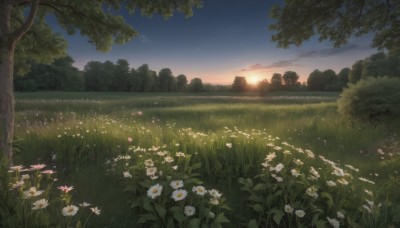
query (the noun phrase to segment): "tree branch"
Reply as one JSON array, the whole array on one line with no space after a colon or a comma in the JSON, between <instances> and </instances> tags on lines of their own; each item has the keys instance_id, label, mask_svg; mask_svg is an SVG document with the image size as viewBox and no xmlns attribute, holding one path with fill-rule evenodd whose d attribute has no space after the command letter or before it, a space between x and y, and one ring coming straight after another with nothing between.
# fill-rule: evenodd
<instances>
[{"instance_id":1,"label":"tree branch","mask_svg":"<svg viewBox=\"0 0 400 228\"><path fill-rule=\"evenodd\" d=\"M31 4L31 8L29 14L26 19L25 21L19 28L12 32L11 36L14 41L18 41L31 27L34 21L39 4L40 0L33 0L33 1Z\"/></svg>"}]
</instances>

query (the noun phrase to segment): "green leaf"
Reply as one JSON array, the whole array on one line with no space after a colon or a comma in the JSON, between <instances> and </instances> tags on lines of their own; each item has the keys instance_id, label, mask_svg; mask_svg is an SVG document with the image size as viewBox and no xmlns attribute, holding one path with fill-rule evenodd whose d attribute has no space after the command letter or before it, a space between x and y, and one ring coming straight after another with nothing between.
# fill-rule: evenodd
<instances>
[{"instance_id":1,"label":"green leaf","mask_svg":"<svg viewBox=\"0 0 400 228\"><path fill-rule=\"evenodd\" d=\"M279 225L284 215L284 212L279 210L280 211L276 211L273 216L273 219L275 222L276 223Z\"/></svg>"},{"instance_id":2,"label":"green leaf","mask_svg":"<svg viewBox=\"0 0 400 228\"><path fill-rule=\"evenodd\" d=\"M139 215L138 223L140 224L145 223L148 221L156 221L157 217L152 214L141 214L143 215Z\"/></svg>"},{"instance_id":3,"label":"green leaf","mask_svg":"<svg viewBox=\"0 0 400 228\"><path fill-rule=\"evenodd\" d=\"M201 168L202 164L200 163L196 163L191 166L192 167L192 171L193 170Z\"/></svg>"},{"instance_id":4,"label":"green leaf","mask_svg":"<svg viewBox=\"0 0 400 228\"><path fill-rule=\"evenodd\" d=\"M263 190L267 189L267 185L262 183L259 183L254 186L253 191L265 191Z\"/></svg>"},{"instance_id":5,"label":"green leaf","mask_svg":"<svg viewBox=\"0 0 400 228\"><path fill-rule=\"evenodd\" d=\"M322 198L326 198L327 199L326 203L327 202L329 209L331 209L334 203L333 199L330 193L326 192L322 192L321 195Z\"/></svg>"},{"instance_id":6,"label":"green leaf","mask_svg":"<svg viewBox=\"0 0 400 228\"><path fill-rule=\"evenodd\" d=\"M164 218L166 214L166 209L161 206L162 205L156 204L155 203L155 208L158 214L161 218Z\"/></svg>"},{"instance_id":7,"label":"green leaf","mask_svg":"<svg viewBox=\"0 0 400 228\"><path fill-rule=\"evenodd\" d=\"M186 219L185 215L181 212L179 211L177 211L173 213L173 217L180 223Z\"/></svg>"},{"instance_id":8,"label":"green leaf","mask_svg":"<svg viewBox=\"0 0 400 228\"><path fill-rule=\"evenodd\" d=\"M261 204L254 204L250 206L252 207L254 211L258 212L263 213L264 210Z\"/></svg>"},{"instance_id":9,"label":"green leaf","mask_svg":"<svg viewBox=\"0 0 400 228\"><path fill-rule=\"evenodd\" d=\"M188 224L188 228L196 228L200 227L200 224L201 220L197 218L193 218L189 220Z\"/></svg>"},{"instance_id":10,"label":"green leaf","mask_svg":"<svg viewBox=\"0 0 400 228\"><path fill-rule=\"evenodd\" d=\"M143 204L143 208L147 211L149 212L153 212L154 211L153 207L152 207L150 202L148 200L144 200Z\"/></svg>"},{"instance_id":11,"label":"green leaf","mask_svg":"<svg viewBox=\"0 0 400 228\"><path fill-rule=\"evenodd\" d=\"M258 228L259 227L256 220L254 219L253 219L249 221L247 227L250 228Z\"/></svg>"},{"instance_id":12,"label":"green leaf","mask_svg":"<svg viewBox=\"0 0 400 228\"><path fill-rule=\"evenodd\" d=\"M216 217L214 221L214 222L223 223L229 223L230 221L225 217L223 212L221 213L219 213Z\"/></svg>"}]
</instances>

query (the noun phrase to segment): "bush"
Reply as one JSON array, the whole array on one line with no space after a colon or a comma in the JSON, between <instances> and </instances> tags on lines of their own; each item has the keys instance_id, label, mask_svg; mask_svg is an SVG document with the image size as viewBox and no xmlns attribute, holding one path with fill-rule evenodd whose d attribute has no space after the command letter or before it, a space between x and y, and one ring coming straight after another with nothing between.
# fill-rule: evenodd
<instances>
[{"instance_id":1,"label":"bush","mask_svg":"<svg viewBox=\"0 0 400 228\"><path fill-rule=\"evenodd\" d=\"M376 121L386 119L400 115L400 79L387 77L386 76L377 78L370 77L366 79L361 80L356 84L350 84L349 87L342 92L341 97L338 101L338 105L339 111L342 115L366 121Z\"/></svg>"}]
</instances>

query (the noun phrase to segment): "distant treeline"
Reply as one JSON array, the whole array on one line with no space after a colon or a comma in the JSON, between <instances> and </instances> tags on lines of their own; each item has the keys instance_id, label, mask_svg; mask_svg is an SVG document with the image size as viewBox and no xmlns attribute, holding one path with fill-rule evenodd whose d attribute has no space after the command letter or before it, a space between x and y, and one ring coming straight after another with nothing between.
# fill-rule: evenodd
<instances>
[{"instance_id":1,"label":"distant treeline","mask_svg":"<svg viewBox=\"0 0 400 228\"><path fill-rule=\"evenodd\" d=\"M380 52L372 55L364 60L360 60L353 64L351 68L343 68L337 75L333 70L329 69L322 71L317 69L310 73L306 83L301 84L298 80L300 75L293 71L286 71L283 75L279 73L274 73L270 81L266 79L261 81L256 85L249 85L244 77L240 76L236 76L232 85L218 85L204 84L200 78L195 78L188 82L187 77L182 74L175 76L169 68L162 69L158 72L151 70L146 63L136 69L130 67L128 61L124 59L120 59L115 63L108 61L103 62L95 61L91 61L86 64L83 71L79 71L77 68L73 67L74 60L69 56L55 60L52 64L48 65L32 63L30 72L23 76L18 76L14 77L14 87L16 91L58 90L67 91L120 91L143 92L181 92L185 91L192 92L222 92L233 91L235 92L258 91L261 95L271 91L340 91L349 83L355 83L361 79L371 76L376 77L385 76L396 77L400 77L400 51L393 51L388 53Z\"/></svg>"}]
</instances>

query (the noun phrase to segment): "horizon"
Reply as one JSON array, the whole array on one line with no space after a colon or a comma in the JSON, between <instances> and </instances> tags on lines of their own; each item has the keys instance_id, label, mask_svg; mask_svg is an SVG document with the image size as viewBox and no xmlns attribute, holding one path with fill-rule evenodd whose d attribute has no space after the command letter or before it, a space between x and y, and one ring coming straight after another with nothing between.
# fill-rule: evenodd
<instances>
[{"instance_id":1,"label":"horizon","mask_svg":"<svg viewBox=\"0 0 400 228\"><path fill-rule=\"evenodd\" d=\"M148 64L151 69L158 72L163 68L170 68L174 75L185 74L189 80L197 77L202 79L204 83L227 85L231 84L236 76L244 76L248 82L255 82L266 78L269 82L273 73L283 73L287 71L295 71L300 76L299 81L305 82L310 73L315 69L323 70L331 69L338 73L342 68L349 67L358 60L363 59L376 52L376 48L370 48L372 38L371 34L351 39L349 43L339 48L334 48L330 42L320 42L314 37L299 47L291 47L287 49L279 48L270 39L272 32L268 30L268 25L274 22L267 17L269 9L273 3L280 3L280 0L267 1L257 0L252 1L230 0L213 1L205 0L203 9L195 9L193 16L187 19L179 12L165 21L160 15L155 15L151 18L144 17L137 13L130 15L123 11L124 20L140 33L140 35L124 45L113 45L112 50L105 53L96 50L94 46L88 43L87 38L77 34L71 36L58 26L54 17L48 17L49 22L56 31L63 34L68 43L68 53L75 61L74 66L81 70L88 61L104 61L108 60L115 62L119 59L126 59L129 63L131 68L137 68L143 64Z\"/></svg>"}]
</instances>

